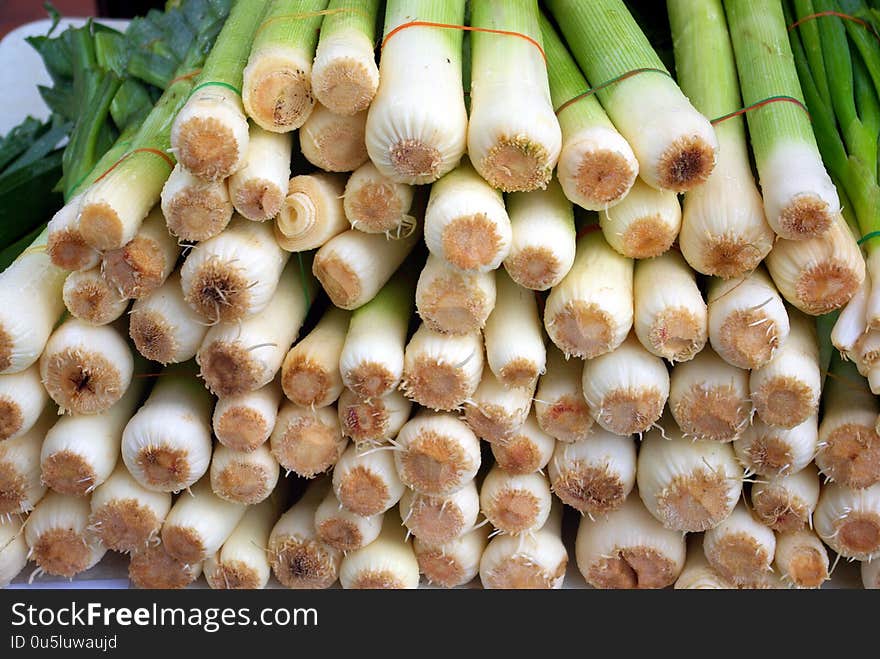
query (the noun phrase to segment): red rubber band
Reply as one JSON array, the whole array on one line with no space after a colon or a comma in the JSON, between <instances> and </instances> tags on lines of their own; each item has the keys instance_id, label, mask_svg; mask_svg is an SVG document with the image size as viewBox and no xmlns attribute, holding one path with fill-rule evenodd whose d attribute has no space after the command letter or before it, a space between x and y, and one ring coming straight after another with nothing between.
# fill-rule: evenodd
<instances>
[{"instance_id":1,"label":"red rubber band","mask_svg":"<svg viewBox=\"0 0 880 659\"><path fill-rule=\"evenodd\" d=\"M793 97L781 95L761 100L735 111L721 116L711 120L711 125L716 125L732 118L743 115L749 112L777 102L786 102L794 104L801 108L806 114L808 118L812 121L809 111L803 102Z\"/></svg>"},{"instance_id":2,"label":"red rubber band","mask_svg":"<svg viewBox=\"0 0 880 659\"><path fill-rule=\"evenodd\" d=\"M829 10L807 15L788 26L788 31L792 30L804 23L822 17L836 17L856 23L868 29L876 38L880 39L872 25L866 21L857 17L837 11Z\"/></svg>"},{"instance_id":3,"label":"red rubber band","mask_svg":"<svg viewBox=\"0 0 880 659\"><path fill-rule=\"evenodd\" d=\"M547 59L544 49L538 41L527 35L519 32L470 26L443 23L427 21L415 20L400 25L391 30L383 39L379 50L384 48L389 39L402 30L412 27L432 27L502 35L519 37L527 41L536 47L539 51L546 64Z\"/></svg>"},{"instance_id":4,"label":"red rubber band","mask_svg":"<svg viewBox=\"0 0 880 659\"><path fill-rule=\"evenodd\" d=\"M95 180L93 183L98 183L129 157L134 154L140 152L151 153L159 156L164 159L171 169L173 170L175 163L168 155L160 150L152 148L137 148L125 154L121 157Z\"/></svg>"},{"instance_id":5,"label":"red rubber band","mask_svg":"<svg viewBox=\"0 0 880 659\"><path fill-rule=\"evenodd\" d=\"M168 84L169 88L178 82L190 79L201 73L202 69L200 68L192 71L186 74L183 74L172 79Z\"/></svg>"}]
</instances>

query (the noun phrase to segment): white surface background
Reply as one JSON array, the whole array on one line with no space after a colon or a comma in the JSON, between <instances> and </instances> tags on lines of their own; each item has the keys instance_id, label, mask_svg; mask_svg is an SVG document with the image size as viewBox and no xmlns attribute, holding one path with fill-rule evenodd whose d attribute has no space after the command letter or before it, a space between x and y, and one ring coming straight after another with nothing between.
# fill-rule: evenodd
<instances>
[{"instance_id":1,"label":"white surface background","mask_svg":"<svg viewBox=\"0 0 880 659\"><path fill-rule=\"evenodd\" d=\"M51 20L45 19L23 25L8 33L0 42L0 87L3 91L3 110L0 114L0 135L4 135L29 115L41 120L47 119L50 113L39 93L37 86L50 84L51 80L37 51L24 40L27 36L46 35L51 25ZM70 26L81 26L87 21L82 18L66 18L61 20L53 35L57 34ZM122 31L127 25L129 21L106 19L101 23Z\"/></svg>"}]
</instances>

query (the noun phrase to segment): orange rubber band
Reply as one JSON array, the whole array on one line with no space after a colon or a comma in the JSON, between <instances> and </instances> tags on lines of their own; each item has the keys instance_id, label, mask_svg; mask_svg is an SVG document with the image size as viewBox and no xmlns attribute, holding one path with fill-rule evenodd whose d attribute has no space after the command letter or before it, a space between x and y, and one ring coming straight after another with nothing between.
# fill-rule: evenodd
<instances>
[{"instance_id":1,"label":"orange rubber band","mask_svg":"<svg viewBox=\"0 0 880 659\"><path fill-rule=\"evenodd\" d=\"M160 157L169 165L169 168L173 170L175 163L168 155L160 150L152 148L137 148L125 154L121 157L95 180L93 184L97 183L108 175L117 167L129 157L138 152L151 153Z\"/></svg>"},{"instance_id":2,"label":"orange rubber band","mask_svg":"<svg viewBox=\"0 0 880 659\"><path fill-rule=\"evenodd\" d=\"M855 16L831 10L829 10L807 15L788 26L788 31L791 31L798 27L802 24L815 19L823 17L835 17L851 21L864 27L870 31L874 37L880 41L880 37L872 25L866 21Z\"/></svg>"},{"instance_id":3,"label":"orange rubber band","mask_svg":"<svg viewBox=\"0 0 880 659\"><path fill-rule=\"evenodd\" d=\"M536 47L539 51L546 64L547 60L546 54L543 48L539 42L533 38L523 33L512 31L443 23L427 21L415 20L400 25L391 30L383 39L379 50L384 48L389 39L402 30L412 27L434 27L438 28L449 29L519 37L527 41Z\"/></svg>"},{"instance_id":4,"label":"orange rubber band","mask_svg":"<svg viewBox=\"0 0 880 659\"><path fill-rule=\"evenodd\" d=\"M777 102L786 102L794 104L801 108L806 114L808 118L812 121L809 111L803 102L796 98L783 95L779 95L758 101L745 107L730 113L721 116L711 120L711 125L716 125L732 118L745 114L749 112Z\"/></svg>"},{"instance_id":5,"label":"orange rubber band","mask_svg":"<svg viewBox=\"0 0 880 659\"><path fill-rule=\"evenodd\" d=\"M183 74L172 79L168 84L169 88L178 82L184 81L192 78L196 76L202 72L201 68L192 71L186 74Z\"/></svg>"}]
</instances>

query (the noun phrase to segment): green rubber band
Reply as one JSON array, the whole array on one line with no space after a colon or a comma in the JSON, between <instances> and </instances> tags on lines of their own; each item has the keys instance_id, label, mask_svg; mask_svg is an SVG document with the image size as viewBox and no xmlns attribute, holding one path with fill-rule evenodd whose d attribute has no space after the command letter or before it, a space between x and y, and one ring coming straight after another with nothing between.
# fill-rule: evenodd
<instances>
[{"instance_id":1,"label":"green rubber band","mask_svg":"<svg viewBox=\"0 0 880 659\"><path fill-rule=\"evenodd\" d=\"M860 245L876 237L880 236L880 230L872 231L858 239L857 244Z\"/></svg>"},{"instance_id":2,"label":"green rubber band","mask_svg":"<svg viewBox=\"0 0 880 659\"><path fill-rule=\"evenodd\" d=\"M310 288L308 284L308 277L304 265L301 252L297 252L297 256L301 277L301 282L303 289L305 299L307 303L306 308L306 314L310 310L312 302L312 298L310 294Z\"/></svg>"},{"instance_id":3,"label":"green rubber band","mask_svg":"<svg viewBox=\"0 0 880 659\"><path fill-rule=\"evenodd\" d=\"M568 100L555 109L555 114L559 115L564 109L582 99L593 95L597 92L614 84L643 73L659 73L667 76L671 78L671 74L667 70L650 67L646 67L628 71L602 83L588 89Z\"/></svg>"},{"instance_id":4,"label":"green rubber band","mask_svg":"<svg viewBox=\"0 0 880 659\"><path fill-rule=\"evenodd\" d=\"M213 86L217 86L226 88L234 92L239 96L243 95L240 90L231 84L220 81L207 81L196 85L190 93L191 97L195 92L204 87Z\"/></svg>"}]
</instances>

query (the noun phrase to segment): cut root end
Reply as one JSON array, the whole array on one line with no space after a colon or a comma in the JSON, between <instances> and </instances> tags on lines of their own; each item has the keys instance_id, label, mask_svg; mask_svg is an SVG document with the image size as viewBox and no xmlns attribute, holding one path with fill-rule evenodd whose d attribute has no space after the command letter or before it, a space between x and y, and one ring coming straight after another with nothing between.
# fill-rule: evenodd
<instances>
[{"instance_id":1,"label":"cut root end","mask_svg":"<svg viewBox=\"0 0 880 659\"><path fill-rule=\"evenodd\" d=\"M874 427L849 422L838 427L826 438L824 446L820 449L822 470L826 476L847 487L855 489L862 489L880 482L880 439Z\"/></svg>"},{"instance_id":2,"label":"cut root end","mask_svg":"<svg viewBox=\"0 0 880 659\"><path fill-rule=\"evenodd\" d=\"M749 410L735 390L729 386L714 387L707 389L699 385L694 385L682 398L676 406L674 415L684 434L701 439L728 442L735 440L744 428L749 418Z\"/></svg>"},{"instance_id":3,"label":"cut root end","mask_svg":"<svg viewBox=\"0 0 880 659\"><path fill-rule=\"evenodd\" d=\"M343 506L352 512L365 517L380 513L386 509L386 503L390 495L388 488L382 476L362 466L358 466L348 471L343 477L337 492L338 497Z\"/></svg>"},{"instance_id":4,"label":"cut root end","mask_svg":"<svg viewBox=\"0 0 880 659\"><path fill-rule=\"evenodd\" d=\"M534 290L545 290L557 283L560 279L562 264L551 249L546 247L528 247L517 252L505 261L504 266L511 278L522 286Z\"/></svg>"},{"instance_id":5,"label":"cut root end","mask_svg":"<svg viewBox=\"0 0 880 659\"><path fill-rule=\"evenodd\" d=\"M547 324L551 328L553 341L566 355L589 359L602 355L612 349L615 323L613 318L605 311L594 304L577 301L571 301Z\"/></svg>"},{"instance_id":6,"label":"cut root end","mask_svg":"<svg viewBox=\"0 0 880 659\"><path fill-rule=\"evenodd\" d=\"M232 209L228 199L209 187L203 186L195 187L191 186L180 192L163 204L168 229L174 235L185 241L201 241L206 240L220 233L228 224L232 215Z\"/></svg>"},{"instance_id":7,"label":"cut root end","mask_svg":"<svg viewBox=\"0 0 880 659\"><path fill-rule=\"evenodd\" d=\"M115 288L119 290L123 297L136 299L144 296L156 289L163 283L164 259L161 248L154 240L141 236L137 236L121 249L108 252L104 255L102 263L102 273L107 281Z\"/></svg>"},{"instance_id":8,"label":"cut root end","mask_svg":"<svg viewBox=\"0 0 880 659\"><path fill-rule=\"evenodd\" d=\"M547 570L526 555L516 554L495 567L483 577L484 585L496 589L552 589L564 574L567 566L567 559L562 561L553 569Z\"/></svg>"},{"instance_id":9,"label":"cut root end","mask_svg":"<svg viewBox=\"0 0 880 659\"><path fill-rule=\"evenodd\" d=\"M719 352L722 352L726 360L738 367L749 369L757 368L770 361L776 348L780 345L778 330L774 321L761 309L750 308L734 311L724 320L719 333Z\"/></svg>"},{"instance_id":10,"label":"cut root end","mask_svg":"<svg viewBox=\"0 0 880 659\"><path fill-rule=\"evenodd\" d=\"M186 302L200 315L211 322L240 320L246 315L250 304L249 282L227 264L212 260L203 264L193 278L193 284L186 293Z\"/></svg>"},{"instance_id":11,"label":"cut root end","mask_svg":"<svg viewBox=\"0 0 880 659\"><path fill-rule=\"evenodd\" d=\"M124 244L123 231L123 224L116 210L106 203L92 203L83 206L80 216L80 232L84 241L95 249L103 251L119 248Z\"/></svg>"},{"instance_id":12,"label":"cut root end","mask_svg":"<svg viewBox=\"0 0 880 659\"><path fill-rule=\"evenodd\" d=\"M604 397L599 407L600 412L596 421L603 427L617 435L626 436L647 431L658 421L662 413L666 400L665 396L657 389L653 388L626 389L616 390L609 393Z\"/></svg>"},{"instance_id":13,"label":"cut root end","mask_svg":"<svg viewBox=\"0 0 880 659\"><path fill-rule=\"evenodd\" d=\"M782 230L782 234L796 240L820 236L828 230L833 220L833 216L826 201L817 196L810 194L801 194L796 197L780 212L779 223Z\"/></svg>"},{"instance_id":14,"label":"cut root end","mask_svg":"<svg viewBox=\"0 0 880 659\"><path fill-rule=\"evenodd\" d=\"M273 437L272 451L280 465L306 478L312 478L330 469L338 460L344 445L337 433L330 427L307 417L301 417L297 422L289 425L281 439L277 443Z\"/></svg>"},{"instance_id":15,"label":"cut root end","mask_svg":"<svg viewBox=\"0 0 880 659\"><path fill-rule=\"evenodd\" d=\"M461 482L461 474L470 468L470 460L459 443L429 431L425 431L410 443L407 449L399 454L399 473L402 481L420 492L442 494L454 491Z\"/></svg>"},{"instance_id":16,"label":"cut root end","mask_svg":"<svg viewBox=\"0 0 880 659\"><path fill-rule=\"evenodd\" d=\"M812 315L822 315L843 307L855 294L861 284L861 279L858 273L846 263L834 261L828 261L808 268L802 271L797 281L796 292L799 308Z\"/></svg>"},{"instance_id":17,"label":"cut root end","mask_svg":"<svg viewBox=\"0 0 880 659\"><path fill-rule=\"evenodd\" d=\"M268 130L276 132L287 132L300 127L305 121L314 105L310 79L303 70L281 67L268 69L261 75L253 76L247 106L248 113L259 125Z\"/></svg>"},{"instance_id":18,"label":"cut root end","mask_svg":"<svg viewBox=\"0 0 880 659\"><path fill-rule=\"evenodd\" d=\"M18 402L5 398L0 398L0 441L6 440L21 430L24 420L21 408Z\"/></svg>"},{"instance_id":19,"label":"cut root end","mask_svg":"<svg viewBox=\"0 0 880 659\"><path fill-rule=\"evenodd\" d=\"M672 584L676 579L678 570L674 562L655 549L643 546L644 547L629 547L619 551L613 556L602 559L588 570L586 578L593 587L605 589L653 589L664 588Z\"/></svg>"},{"instance_id":20,"label":"cut root end","mask_svg":"<svg viewBox=\"0 0 880 659\"><path fill-rule=\"evenodd\" d=\"M194 568L190 565L171 556L160 543L144 547L132 555L129 567L129 578L136 587L144 589L182 589L194 581L195 577Z\"/></svg>"},{"instance_id":21,"label":"cut root end","mask_svg":"<svg viewBox=\"0 0 880 659\"><path fill-rule=\"evenodd\" d=\"M766 424L787 428L791 428L803 422L816 410L818 403L814 398L812 388L800 380L791 377L779 376L765 382L753 395L754 404L758 415Z\"/></svg>"},{"instance_id":22,"label":"cut root end","mask_svg":"<svg viewBox=\"0 0 880 659\"><path fill-rule=\"evenodd\" d=\"M670 361L677 362L687 361L693 358L705 345L707 338L705 324L686 308L669 308L660 313L650 331L649 339L653 352Z\"/></svg>"},{"instance_id":23,"label":"cut root end","mask_svg":"<svg viewBox=\"0 0 880 659\"><path fill-rule=\"evenodd\" d=\"M622 238L623 250L628 257L640 259L651 258L664 253L669 250L677 235L677 227L672 227L659 216L646 216L631 222L624 232Z\"/></svg>"},{"instance_id":24,"label":"cut root end","mask_svg":"<svg viewBox=\"0 0 880 659\"><path fill-rule=\"evenodd\" d=\"M553 491L561 501L584 514L599 515L608 513L620 507L627 496L627 492L618 474L611 471L606 467L588 466L576 463L569 469L560 473L558 477L553 483Z\"/></svg>"},{"instance_id":25,"label":"cut root end","mask_svg":"<svg viewBox=\"0 0 880 659\"><path fill-rule=\"evenodd\" d=\"M265 469L261 465L232 462L217 476L215 486L217 495L223 499L249 505L253 505L266 499L271 493L270 486L274 483Z\"/></svg>"},{"instance_id":26,"label":"cut root end","mask_svg":"<svg viewBox=\"0 0 880 659\"><path fill-rule=\"evenodd\" d=\"M74 496L85 496L95 485L97 476L89 463L79 454L64 449L47 457L41 464L42 479L51 489L62 494Z\"/></svg>"},{"instance_id":27,"label":"cut root end","mask_svg":"<svg viewBox=\"0 0 880 659\"><path fill-rule=\"evenodd\" d=\"M165 318L160 314L144 310L130 314L129 334L138 352L146 358L164 365L170 363L176 355L177 347L172 328L168 324Z\"/></svg>"},{"instance_id":28,"label":"cut root end","mask_svg":"<svg viewBox=\"0 0 880 659\"><path fill-rule=\"evenodd\" d=\"M394 230L400 225L404 210L393 185L385 182L368 182L358 189L350 196L346 195L346 204L352 216L357 222L358 228L373 233L383 233Z\"/></svg>"},{"instance_id":29,"label":"cut root end","mask_svg":"<svg viewBox=\"0 0 880 659\"><path fill-rule=\"evenodd\" d=\"M88 568L92 555L91 551L81 535L71 529L59 528L52 528L42 533L32 548L32 553L31 557L44 572L53 575L70 578Z\"/></svg>"},{"instance_id":30,"label":"cut root end","mask_svg":"<svg viewBox=\"0 0 880 659\"><path fill-rule=\"evenodd\" d=\"M263 415L248 407L233 407L226 410L217 422L215 430L218 438L226 446L237 451L252 451L264 442L272 430L268 426L267 420Z\"/></svg>"},{"instance_id":31,"label":"cut root end","mask_svg":"<svg viewBox=\"0 0 880 659\"><path fill-rule=\"evenodd\" d=\"M161 526L162 520L156 517L150 508L141 505L134 499L116 499L105 504L93 515L91 522L95 530L95 534L108 549L123 552L131 552L143 549L155 535Z\"/></svg>"},{"instance_id":32,"label":"cut root end","mask_svg":"<svg viewBox=\"0 0 880 659\"><path fill-rule=\"evenodd\" d=\"M305 589L322 589L330 587L336 580L338 568L337 564L327 547L317 540L302 540L292 537L283 539L270 553L272 569L278 581L288 588Z\"/></svg>"},{"instance_id":33,"label":"cut root end","mask_svg":"<svg viewBox=\"0 0 880 659\"><path fill-rule=\"evenodd\" d=\"M549 156L544 146L521 136L499 138L496 143L482 160L480 171L491 185L505 192L528 191L546 187L552 173L552 167L548 167Z\"/></svg>"},{"instance_id":34,"label":"cut root end","mask_svg":"<svg viewBox=\"0 0 880 659\"><path fill-rule=\"evenodd\" d=\"M676 477L656 498L662 523L669 529L691 532L700 532L712 528L726 518L733 506L729 499L730 487L724 475L707 469L700 469L689 474Z\"/></svg>"},{"instance_id":35,"label":"cut root end","mask_svg":"<svg viewBox=\"0 0 880 659\"><path fill-rule=\"evenodd\" d=\"M44 385L54 401L62 408L80 414L94 414L110 408L124 394L119 370L101 354L87 352L79 348L69 348L48 357L45 369Z\"/></svg>"},{"instance_id":36,"label":"cut root end","mask_svg":"<svg viewBox=\"0 0 880 659\"><path fill-rule=\"evenodd\" d=\"M200 178L212 181L223 179L230 175L239 157L239 148L232 130L223 122L214 117L206 116L202 117L191 117L182 125L178 127L179 134L177 155L184 167Z\"/></svg>"},{"instance_id":37,"label":"cut root end","mask_svg":"<svg viewBox=\"0 0 880 659\"><path fill-rule=\"evenodd\" d=\"M430 409L448 411L453 410L460 406L471 393L468 387L465 373L453 364L443 363L428 357L424 357L417 362L408 374L403 384L405 393L409 398Z\"/></svg>"},{"instance_id":38,"label":"cut root end","mask_svg":"<svg viewBox=\"0 0 880 659\"><path fill-rule=\"evenodd\" d=\"M188 451L167 446L152 446L142 450L135 461L143 474L144 478L149 485L163 491L176 491L184 487L190 476L191 470Z\"/></svg>"},{"instance_id":39,"label":"cut root end","mask_svg":"<svg viewBox=\"0 0 880 659\"><path fill-rule=\"evenodd\" d=\"M249 219L256 221L264 221L275 217L279 213L284 200L283 191L275 184L269 181L261 179L250 179L237 189L234 195L233 202L234 207L243 215Z\"/></svg>"},{"instance_id":40,"label":"cut root end","mask_svg":"<svg viewBox=\"0 0 880 659\"><path fill-rule=\"evenodd\" d=\"M700 136L688 136L680 138L671 144L661 156L658 165L658 173L659 183L662 188L680 193L691 189L705 182L709 177L715 166L715 149Z\"/></svg>"},{"instance_id":41,"label":"cut root end","mask_svg":"<svg viewBox=\"0 0 880 659\"><path fill-rule=\"evenodd\" d=\"M391 146L389 154L392 167L401 179L417 183L427 183L437 179L443 162L442 154L434 145L428 144L412 139L407 139L399 142Z\"/></svg>"},{"instance_id":42,"label":"cut root end","mask_svg":"<svg viewBox=\"0 0 880 659\"><path fill-rule=\"evenodd\" d=\"M606 207L622 199L630 189L637 175L631 165L629 160L616 151L610 150L593 150L582 154L574 181L577 192L598 207Z\"/></svg>"},{"instance_id":43,"label":"cut root end","mask_svg":"<svg viewBox=\"0 0 880 659\"><path fill-rule=\"evenodd\" d=\"M69 229L50 233L47 245L47 252L53 264L66 270L77 271L87 268L89 264L94 263L95 251L84 239L79 231Z\"/></svg>"},{"instance_id":44,"label":"cut root end","mask_svg":"<svg viewBox=\"0 0 880 659\"><path fill-rule=\"evenodd\" d=\"M476 213L472 215L466 215L455 218L444 227L441 238L445 257L448 262L463 270L472 270L489 268L497 261L502 242L495 223L483 213Z\"/></svg>"},{"instance_id":45,"label":"cut root end","mask_svg":"<svg viewBox=\"0 0 880 659\"><path fill-rule=\"evenodd\" d=\"M211 344L200 352L198 360L201 368L201 374L210 390L215 394L221 397L227 397L251 391L259 387L262 374L262 369L251 351L237 343L229 343L217 341Z\"/></svg>"},{"instance_id":46,"label":"cut root end","mask_svg":"<svg viewBox=\"0 0 880 659\"><path fill-rule=\"evenodd\" d=\"M315 261L313 267L315 276L319 280L327 294L336 306L343 308L350 308L359 298L361 294L361 282L357 273L352 269L351 265L336 255L329 255Z\"/></svg>"}]
</instances>

